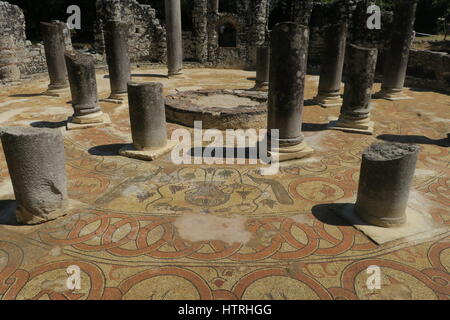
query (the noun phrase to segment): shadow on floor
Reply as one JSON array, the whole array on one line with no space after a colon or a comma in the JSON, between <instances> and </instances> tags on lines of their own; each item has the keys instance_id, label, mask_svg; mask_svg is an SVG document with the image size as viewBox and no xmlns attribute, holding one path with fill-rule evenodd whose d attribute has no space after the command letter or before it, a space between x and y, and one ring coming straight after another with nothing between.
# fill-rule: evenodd
<instances>
[{"instance_id":1,"label":"shadow on floor","mask_svg":"<svg viewBox=\"0 0 450 320\"><path fill-rule=\"evenodd\" d=\"M302 131L308 132L312 132L328 130L329 126L329 123L316 124L314 123L303 123L302 126Z\"/></svg>"},{"instance_id":2,"label":"shadow on floor","mask_svg":"<svg viewBox=\"0 0 450 320\"><path fill-rule=\"evenodd\" d=\"M304 106L318 106L318 103L316 102L312 99L306 99L308 100L304 100Z\"/></svg>"},{"instance_id":3,"label":"shadow on floor","mask_svg":"<svg viewBox=\"0 0 450 320\"><path fill-rule=\"evenodd\" d=\"M314 217L323 223L327 225L340 226L352 226L352 224L348 222L337 214L337 211L342 210L346 207L354 204L346 203L334 203L330 204L323 204L317 205L312 208L312 213Z\"/></svg>"},{"instance_id":4,"label":"shadow on floor","mask_svg":"<svg viewBox=\"0 0 450 320\"><path fill-rule=\"evenodd\" d=\"M450 147L450 134L447 134L447 138L439 139L435 140L424 136L410 135L400 135L384 134L379 136L376 138L384 141L411 144L423 144L434 145L442 147Z\"/></svg>"},{"instance_id":5,"label":"shadow on floor","mask_svg":"<svg viewBox=\"0 0 450 320\"><path fill-rule=\"evenodd\" d=\"M247 77L246 79L250 81L256 81L256 77Z\"/></svg>"},{"instance_id":6,"label":"shadow on floor","mask_svg":"<svg viewBox=\"0 0 450 320\"><path fill-rule=\"evenodd\" d=\"M89 154L96 156L118 156L119 154L119 150L123 147L129 145L127 144L111 144L107 145L104 145L93 147L88 150Z\"/></svg>"},{"instance_id":7,"label":"shadow on floor","mask_svg":"<svg viewBox=\"0 0 450 320\"><path fill-rule=\"evenodd\" d=\"M131 77L142 77L159 78L163 78L167 79L168 77L168 75L160 74L132 74Z\"/></svg>"},{"instance_id":8,"label":"shadow on floor","mask_svg":"<svg viewBox=\"0 0 450 320\"><path fill-rule=\"evenodd\" d=\"M15 226L20 225L17 221L15 212L17 204L15 200L0 200L0 225L11 225Z\"/></svg>"},{"instance_id":9,"label":"shadow on floor","mask_svg":"<svg viewBox=\"0 0 450 320\"><path fill-rule=\"evenodd\" d=\"M43 96L43 94L41 93L37 93L33 94L33 93L31 94L16 94L8 96L10 97L21 97L25 98L28 97L32 97Z\"/></svg>"},{"instance_id":10,"label":"shadow on floor","mask_svg":"<svg viewBox=\"0 0 450 320\"><path fill-rule=\"evenodd\" d=\"M241 159L245 160L248 159L255 159L255 160L259 159L259 147L243 148L239 148L225 147L221 148L207 147L203 147L201 148L193 148L189 150L188 155L194 157L202 157L212 159L216 158L217 159L226 159L224 158ZM264 153L261 151L262 155Z\"/></svg>"},{"instance_id":11,"label":"shadow on floor","mask_svg":"<svg viewBox=\"0 0 450 320\"><path fill-rule=\"evenodd\" d=\"M47 128L54 129L58 128L65 127L67 123L67 119L63 121L56 122L42 121L34 122L30 123L30 126L37 128Z\"/></svg>"}]
</instances>

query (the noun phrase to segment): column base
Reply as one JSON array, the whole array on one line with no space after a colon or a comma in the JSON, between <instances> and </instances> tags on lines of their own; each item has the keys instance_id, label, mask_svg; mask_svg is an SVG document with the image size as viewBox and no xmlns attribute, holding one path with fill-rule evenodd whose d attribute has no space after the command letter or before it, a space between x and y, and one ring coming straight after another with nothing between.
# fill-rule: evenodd
<instances>
[{"instance_id":1,"label":"column base","mask_svg":"<svg viewBox=\"0 0 450 320\"><path fill-rule=\"evenodd\" d=\"M330 129L334 130L338 130L347 132L360 133L372 135L374 131L374 122L370 121L370 117L362 120L355 120L346 118L342 116L339 119L330 126Z\"/></svg>"},{"instance_id":2,"label":"column base","mask_svg":"<svg viewBox=\"0 0 450 320\"><path fill-rule=\"evenodd\" d=\"M258 82L251 90L264 92L268 92L269 88L269 84L267 83L262 83L258 84Z\"/></svg>"},{"instance_id":3,"label":"column base","mask_svg":"<svg viewBox=\"0 0 450 320\"><path fill-rule=\"evenodd\" d=\"M122 93L118 94L112 94L107 98L98 100L101 102L105 102L117 104L122 104L127 100L128 96L128 94L126 93Z\"/></svg>"},{"instance_id":4,"label":"column base","mask_svg":"<svg viewBox=\"0 0 450 320\"><path fill-rule=\"evenodd\" d=\"M313 100L323 108L338 107L342 106L343 100L340 95L336 96L337 95L329 95L321 94L319 93Z\"/></svg>"},{"instance_id":5,"label":"column base","mask_svg":"<svg viewBox=\"0 0 450 320\"><path fill-rule=\"evenodd\" d=\"M417 211L409 207L406 210L407 221L401 226L397 226L394 228L381 227L369 224L360 218L360 217L356 212L354 204L331 204L329 210L343 218L379 245L402 239L406 242L411 242L418 243L426 241L434 236L448 232L449 229L445 226L437 225L432 218L432 217L425 213Z\"/></svg>"},{"instance_id":6,"label":"column base","mask_svg":"<svg viewBox=\"0 0 450 320\"><path fill-rule=\"evenodd\" d=\"M168 76L169 79L185 79L185 77L182 72L177 72L179 73L169 73Z\"/></svg>"},{"instance_id":7,"label":"column base","mask_svg":"<svg viewBox=\"0 0 450 320\"><path fill-rule=\"evenodd\" d=\"M48 222L59 218L67 215L73 209L79 206L78 202L72 199L67 199L61 203L61 207L43 216L34 215L24 208L21 208L16 200L6 201L6 203L0 206L0 224L9 225L36 225Z\"/></svg>"},{"instance_id":8,"label":"column base","mask_svg":"<svg viewBox=\"0 0 450 320\"><path fill-rule=\"evenodd\" d=\"M66 88L52 89L50 88L46 91L41 94L43 95L55 97L61 97L63 94L68 93L68 87L64 87Z\"/></svg>"},{"instance_id":9,"label":"column base","mask_svg":"<svg viewBox=\"0 0 450 320\"><path fill-rule=\"evenodd\" d=\"M303 142L297 145L285 147L280 147L272 151L268 151L268 155L275 161L277 158L279 162L301 159L309 156L314 153L314 150L305 143L307 142Z\"/></svg>"},{"instance_id":10,"label":"column base","mask_svg":"<svg viewBox=\"0 0 450 320\"><path fill-rule=\"evenodd\" d=\"M89 121L85 118L84 117L82 124L80 121L80 117L70 117L68 118L66 128L68 131L73 130L82 129L86 129L94 127L98 127L107 126L111 124L111 120L108 114L102 113L100 117L93 118L92 117L91 122L86 122Z\"/></svg>"},{"instance_id":11,"label":"column base","mask_svg":"<svg viewBox=\"0 0 450 320\"><path fill-rule=\"evenodd\" d=\"M119 154L122 156L135 159L147 161L153 161L171 151L178 143L177 141L168 140L166 146L157 149L147 150L138 150L131 144L124 147L119 150Z\"/></svg>"},{"instance_id":12,"label":"column base","mask_svg":"<svg viewBox=\"0 0 450 320\"><path fill-rule=\"evenodd\" d=\"M374 95L375 98L380 99L384 99L392 101L409 100L415 99L411 97L406 95L403 90L389 89L382 89L382 90L375 94Z\"/></svg>"}]
</instances>

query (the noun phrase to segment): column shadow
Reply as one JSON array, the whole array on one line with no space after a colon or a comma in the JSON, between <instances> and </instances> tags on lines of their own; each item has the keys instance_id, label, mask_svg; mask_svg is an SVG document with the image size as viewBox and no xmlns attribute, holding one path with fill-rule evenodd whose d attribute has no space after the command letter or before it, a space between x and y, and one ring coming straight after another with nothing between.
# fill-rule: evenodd
<instances>
[{"instance_id":1,"label":"column shadow","mask_svg":"<svg viewBox=\"0 0 450 320\"><path fill-rule=\"evenodd\" d=\"M88 150L88 153L95 156L118 156L119 154L119 150L123 147L129 145L127 144L111 144L107 145L102 145L93 147Z\"/></svg>"},{"instance_id":2,"label":"column shadow","mask_svg":"<svg viewBox=\"0 0 450 320\"><path fill-rule=\"evenodd\" d=\"M17 226L21 225L17 222L15 211L16 211L17 203L15 200L0 200L0 225L6 225Z\"/></svg>"},{"instance_id":3,"label":"column shadow","mask_svg":"<svg viewBox=\"0 0 450 320\"><path fill-rule=\"evenodd\" d=\"M46 121L41 121L29 123L31 127L40 128L46 128L55 129L63 127L65 127L67 123L67 120L63 120L65 121L54 122Z\"/></svg>"},{"instance_id":4,"label":"column shadow","mask_svg":"<svg viewBox=\"0 0 450 320\"><path fill-rule=\"evenodd\" d=\"M328 225L339 226L353 226L353 224L349 222L345 219L343 217L339 216L337 212L348 209L349 206L354 206L354 203L334 203L330 204L325 204L315 205L312 209L312 213L315 218L323 223Z\"/></svg>"},{"instance_id":5,"label":"column shadow","mask_svg":"<svg viewBox=\"0 0 450 320\"><path fill-rule=\"evenodd\" d=\"M390 142L395 142L409 144L418 144L435 145L441 147L450 147L450 132L446 138L440 139L431 139L425 136L413 135L399 135L385 134L377 136L377 139Z\"/></svg>"},{"instance_id":6,"label":"column shadow","mask_svg":"<svg viewBox=\"0 0 450 320\"><path fill-rule=\"evenodd\" d=\"M41 93L33 93L29 94L15 94L8 96L11 97L24 97L22 98L32 97L43 96L43 94Z\"/></svg>"}]
</instances>

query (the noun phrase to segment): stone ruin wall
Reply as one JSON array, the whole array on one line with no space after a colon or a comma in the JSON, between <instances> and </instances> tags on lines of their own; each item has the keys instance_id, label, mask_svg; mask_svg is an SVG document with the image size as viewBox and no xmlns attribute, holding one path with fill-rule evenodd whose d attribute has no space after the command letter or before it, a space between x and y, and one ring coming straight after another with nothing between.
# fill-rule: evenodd
<instances>
[{"instance_id":1,"label":"stone ruin wall","mask_svg":"<svg viewBox=\"0 0 450 320\"><path fill-rule=\"evenodd\" d=\"M265 44L270 37L268 27L269 11L268 0L236 0L236 13L220 12L218 1L202 0L193 0L193 31L183 31L184 59L190 61L197 61L206 66L229 68L254 69L256 46ZM147 62L166 63L166 34L165 27L156 17L155 9L148 5L143 5L134 0L96 0L98 18L95 23L95 56L98 64L105 64L102 28L103 21L107 19L121 19L130 25L129 34L130 57L133 62ZM348 18L351 24L351 33L348 41L363 44L375 44L380 50L378 73L382 74L382 69L384 40L388 38L386 31L368 31L365 27L365 10L372 0L361 0L356 3L342 0L337 4L346 3L342 10L337 10L328 4L315 4L313 9L308 1L298 1L294 8L293 19L300 23L311 18L310 31L309 72L315 74L319 72L323 40L322 35L327 24ZM42 43L34 44L27 40L25 34L25 18L20 8L5 2L0 2L0 39L11 39L17 59L17 63L23 77L46 71L45 53ZM450 92L450 55L436 52L411 50L409 63L407 85L424 87ZM226 23L233 25L237 31L236 48L218 47L218 30L221 25ZM389 25L392 14L385 11L382 22L384 26ZM349 6L354 6L352 10L356 9L352 15L346 16ZM71 46L69 35L67 31L67 48ZM356 27L363 25L362 29Z\"/></svg>"}]
</instances>

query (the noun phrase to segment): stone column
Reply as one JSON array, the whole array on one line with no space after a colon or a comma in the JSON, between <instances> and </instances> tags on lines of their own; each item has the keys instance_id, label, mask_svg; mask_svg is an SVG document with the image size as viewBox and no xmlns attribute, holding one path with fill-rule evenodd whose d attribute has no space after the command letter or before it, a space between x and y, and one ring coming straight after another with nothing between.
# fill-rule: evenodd
<instances>
[{"instance_id":1,"label":"stone column","mask_svg":"<svg viewBox=\"0 0 450 320\"><path fill-rule=\"evenodd\" d=\"M332 129L361 133L372 134L374 124L370 120L370 114L372 87L374 82L376 65L378 52L376 48L366 48L351 44L348 48L348 53L347 70L344 93L343 104L341 108L339 120Z\"/></svg>"},{"instance_id":2,"label":"stone column","mask_svg":"<svg viewBox=\"0 0 450 320\"><path fill-rule=\"evenodd\" d=\"M71 92L72 94L72 104L74 111L73 117L69 118L68 125L68 129L76 129L103 123L108 122L108 118L103 113L98 103L98 95L94 59L93 57L75 52L66 52L65 56L69 78Z\"/></svg>"},{"instance_id":3,"label":"stone column","mask_svg":"<svg viewBox=\"0 0 450 320\"><path fill-rule=\"evenodd\" d=\"M128 25L127 23L115 20L110 20L105 23L104 28L104 35L106 55L109 72L111 91L111 95L107 100L108 102L121 103L127 96L127 84L131 79L131 67L128 52L128 45L127 41L128 35Z\"/></svg>"},{"instance_id":4,"label":"stone column","mask_svg":"<svg viewBox=\"0 0 450 320\"><path fill-rule=\"evenodd\" d=\"M65 214L68 207L67 180L66 175L64 147L62 133L58 130L52 129L24 127L7 127L1 129L1 139L17 203L16 216L18 222L25 224L36 224L55 219Z\"/></svg>"},{"instance_id":5,"label":"stone column","mask_svg":"<svg viewBox=\"0 0 450 320\"><path fill-rule=\"evenodd\" d=\"M270 56L270 47L257 47L256 71L256 81L255 90L262 91L268 91L269 81Z\"/></svg>"},{"instance_id":6,"label":"stone column","mask_svg":"<svg viewBox=\"0 0 450 320\"><path fill-rule=\"evenodd\" d=\"M394 227L404 225L407 219L406 214L407 204L416 166L417 159L420 148L416 145L392 143L379 143L374 144L364 151L362 161L360 176L359 186L355 210L358 216L367 222L382 227Z\"/></svg>"},{"instance_id":7,"label":"stone column","mask_svg":"<svg viewBox=\"0 0 450 320\"><path fill-rule=\"evenodd\" d=\"M169 77L181 74L183 65L183 55L182 34L181 11L181 5L180 0L165 0L166 31L167 33L166 37L167 39L167 50L168 72Z\"/></svg>"},{"instance_id":8,"label":"stone column","mask_svg":"<svg viewBox=\"0 0 450 320\"><path fill-rule=\"evenodd\" d=\"M14 48L15 48L14 42L12 38L8 36L9 37L1 37L0 40L0 81L9 82L15 82L20 80L21 74L20 70L18 66L18 59Z\"/></svg>"},{"instance_id":9,"label":"stone column","mask_svg":"<svg viewBox=\"0 0 450 320\"><path fill-rule=\"evenodd\" d=\"M417 0L395 0L394 15L391 32L391 36L386 53L382 86L382 90L377 95L377 97L395 101L400 100L411 99L411 97L406 96L403 92L407 69L410 50L413 38L413 31L417 4Z\"/></svg>"},{"instance_id":10,"label":"stone column","mask_svg":"<svg viewBox=\"0 0 450 320\"><path fill-rule=\"evenodd\" d=\"M318 94L314 99L318 104L325 108L329 107L342 106L342 99L340 94L345 55L347 31L348 27L347 23L342 23L340 24L331 26L327 28L325 35L325 44L323 50L321 65L320 77Z\"/></svg>"},{"instance_id":11,"label":"stone column","mask_svg":"<svg viewBox=\"0 0 450 320\"><path fill-rule=\"evenodd\" d=\"M122 148L119 152L121 155L132 158L151 161L163 155L173 149L177 143L167 139L167 134L165 108L165 101L163 93L163 85L160 83L134 83L130 82L128 85L129 105L129 111L133 144Z\"/></svg>"},{"instance_id":12,"label":"stone column","mask_svg":"<svg viewBox=\"0 0 450 320\"><path fill-rule=\"evenodd\" d=\"M307 69L307 62L309 31L308 27L298 24L290 22L282 23L276 25L272 32L272 38L270 52L271 56L270 61L270 78L268 100L268 125L269 135L271 135L271 130L279 130L279 149L271 148L270 155L282 161L301 158L311 154L314 151L306 145L301 129L302 125L302 115L304 103L304 94L305 80Z\"/></svg>"},{"instance_id":13,"label":"stone column","mask_svg":"<svg viewBox=\"0 0 450 320\"><path fill-rule=\"evenodd\" d=\"M53 96L59 96L64 89L68 87L66 65L64 57L65 47L65 43L63 31L63 26L59 23L51 23L41 22L41 32L43 36L46 60L50 79L50 84L46 93L45 94Z\"/></svg>"}]
</instances>

